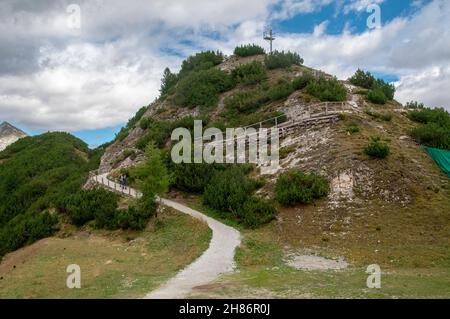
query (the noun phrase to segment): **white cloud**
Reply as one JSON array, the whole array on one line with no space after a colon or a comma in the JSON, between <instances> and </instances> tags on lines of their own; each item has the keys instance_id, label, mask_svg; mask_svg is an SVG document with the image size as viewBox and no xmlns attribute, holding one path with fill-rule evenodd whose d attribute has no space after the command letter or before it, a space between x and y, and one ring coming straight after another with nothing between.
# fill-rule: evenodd
<instances>
[{"instance_id":1,"label":"white cloud","mask_svg":"<svg viewBox=\"0 0 450 319\"><path fill-rule=\"evenodd\" d=\"M67 1L23 1L1 1L0 7L0 119L21 123L32 129L75 131L85 129L111 127L124 122L141 106L149 103L158 95L159 83L163 69L168 66L176 70L183 57L168 53L167 48L185 56L201 49L220 49L229 55L237 44L252 42L267 45L260 37L265 24L271 17L286 18L296 14L316 11L331 1L279 0L276 13L270 11L276 0L178 1L157 0L150 2L141 0L81 1L82 15L82 29L77 33L65 27ZM277 34L275 48L295 50L305 58L306 64L346 78L358 68L399 75L398 98L403 102L413 99L423 101L430 105L450 107L450 55L450 1L436 0L422 7L413 17L393 20L379 29L353 35L347 26L342 35L327 35L327 21L318 24L312 34ZM358 11L367 1L345 1L349 9Z\"/></svg>"}]
</instances>

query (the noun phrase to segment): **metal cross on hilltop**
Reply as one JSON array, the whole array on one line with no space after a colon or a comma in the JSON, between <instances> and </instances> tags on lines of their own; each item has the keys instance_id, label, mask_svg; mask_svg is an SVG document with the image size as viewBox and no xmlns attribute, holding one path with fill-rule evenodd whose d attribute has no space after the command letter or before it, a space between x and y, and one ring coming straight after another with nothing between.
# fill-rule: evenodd
<instances>
[{"instance_id":1,"label":"metal cross on hilltop","mask_svg":"<svg viewBox=\"0 0 450 319\"><path fill-rule=\"evenodd\" d=\"M268 30L264 31L263 35L264 39L270 42L270 54L272 54L273 50L273 42L275 39L273 31L271 27L269 27Z\"/></svg>"}]
</instances>

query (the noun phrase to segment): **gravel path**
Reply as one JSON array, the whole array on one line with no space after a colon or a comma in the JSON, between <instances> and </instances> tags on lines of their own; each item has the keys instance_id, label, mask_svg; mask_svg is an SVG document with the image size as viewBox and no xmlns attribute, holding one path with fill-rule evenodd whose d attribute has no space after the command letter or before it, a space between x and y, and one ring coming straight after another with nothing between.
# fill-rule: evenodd
<instances>
[{"instance_id":1,"label":"gravel path","mask_svg":"<svg viewBox=\"0 0 450 319\"><path fill-rule=\"evenodd\" d=\"M178 299L186 297L195 287L207 284L214 280L221 274L234 271L234 258L235 250L241 243L240 234L237 230L221 223L216 220L188 207L176 202L166 199L160 199L161 203L182 213L187 214L195 218L206 222L213 232L211 241L209 247L198 259L181 271L174 277L161 286L144 297L146 299ZM132 197L137 197L141 194L133 189L126 188L122 191L119 185L106 179L107 173L91 178L96 182L108 187L109 189L125 193L126 194L130 193Z\"/></svg>"}]
</instances>

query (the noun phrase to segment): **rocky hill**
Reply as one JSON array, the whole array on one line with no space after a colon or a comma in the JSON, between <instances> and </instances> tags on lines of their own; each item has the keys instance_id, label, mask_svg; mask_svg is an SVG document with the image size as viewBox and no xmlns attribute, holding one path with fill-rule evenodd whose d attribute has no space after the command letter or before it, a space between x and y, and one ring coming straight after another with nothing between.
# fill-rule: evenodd
<instances>
[{"instance_id":1,"label":"rocky hill","mask_svg":"<svg viewBox=\"0 0 450 319\"><path fill-rule=\"evenodd\" d=\"M329 181L330 191L324 199L311 205L277 206L278 212L276 220L263 232L266 240L279 243L281 250L306 248L314 250L313 254L342 256L353 265L376 263L387 265L395 264L428 266L444 264L449 241L447 208L450 204L450 192L448 179L412 136L411 131L419 126L408 115L408 110L394 99L392 88L383 81L372 79L374 88L368 88L348 80L337 80L331 75L305 66L301 63L293 63L287 67L268 67L267 56L259 55L251 57L227 57L207 70L187 71L193 59L186 59L176 82L135 121L123 131L121 136L107 148L100 167L102 173L129 167L141 161L146 142L158 140L161 148L169 149L171 128L179 126L189 126L182 119L202 118L209 127L240 127L284 116L284 121L294 123L319 112L333 111L334 105L345 105L345 109L333 115L332 120L314 121L307 125L299 125L281 139L280 169L263 178L263 185L255 194L262 198L274 199L277 179L284 173L296 169L319 174ZM217 79L222 75L213 70L223 72L237 81L232 86L223 85L206 101L188 93L198 89L196 81L208 72ZM389 155L382 160L367 155L367 144L376 139L375 145L388 145ZM262 124L268 127L276 125L269 121ZM259 178L259 169L251 173ZM243 251L252 255L252 249ZM202 97L209 93L205 88Z\"/></svg>"},{"instance_id":2,"label":"rocky hill","mask_svg":"<svg viewBox=\"0 0 450 319\"><path fill-rule=\"evenodd\" d=\"M26 133L6 122L3 122L0 126L0 151L4 150L6 147L12 144L21 138L25 137L28 135Z\"/></svg>"}]
</instances>

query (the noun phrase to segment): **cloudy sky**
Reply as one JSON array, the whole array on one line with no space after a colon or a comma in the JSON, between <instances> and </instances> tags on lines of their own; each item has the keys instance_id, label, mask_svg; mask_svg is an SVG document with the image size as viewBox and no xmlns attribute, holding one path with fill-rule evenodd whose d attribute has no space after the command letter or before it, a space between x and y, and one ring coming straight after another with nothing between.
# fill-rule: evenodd
<instances>
[{"instance_id":1,"label":"cloudy sky","mask_svg":"<svg viewBox=\"0 0 450 319\"><path fill-rule=\"evenodd\" d=\"M177 71L181 61L190 54L207 49L218 49L230 55L236 45L252 42L267 46L262 37L264 26L271 24L277 34L275 49L296 50L305 60L305 64L332 73L342 79L346 78L358 68L369 70L378 76L397 83L398 91L396 97L399 101L419 100L430 106L441 106L450 109L450 1L446 0L185 0L70 0L0 0L0 120L9 121L30 133L58 130L73 132L91 145L98 145L112 138L115 132L143 105L147 105L158 96L161 76L165 66ZM381 14L381 26L369 29L367 21L373 11L367 12L375 4L379 6Z\"/></svg>"}]
</instances>

